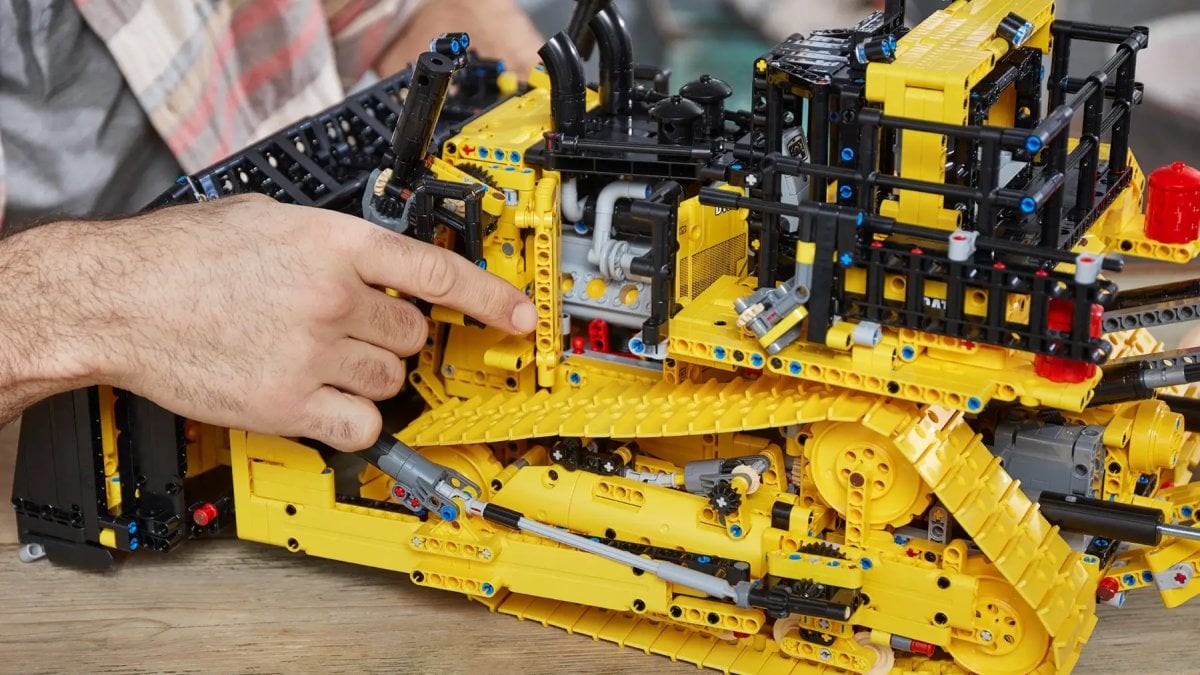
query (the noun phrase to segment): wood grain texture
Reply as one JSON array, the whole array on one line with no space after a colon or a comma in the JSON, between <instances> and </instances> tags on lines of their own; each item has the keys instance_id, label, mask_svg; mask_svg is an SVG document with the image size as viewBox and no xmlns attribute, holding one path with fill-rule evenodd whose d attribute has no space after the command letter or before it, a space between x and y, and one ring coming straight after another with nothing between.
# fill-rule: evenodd
<instances>
[{"instance_id":1,"label":"wood grain texture","mask_svg":"<svg viewBox=\"0 0 1200 675\"><path fill-rule=\"evenodd\" d=\"M12 543L16 543L15 518L9 509L11 499L17 439L19 424L15 423L0 428L0 504L4 509L3 516L0 516L0 545Z\"/></svg>"},{"instance_id":2,"label":"wood grain texture","mask_svg":"<svg viewBox=\"0 0 1200 675\"><path fill-rule=\"evenodd\" d=\"M19 563L13 519L7 512L0 520L0 673L113 672L248 672L561 673L696 672L695 667L496 614L453 594L412 586L404 575L288 553L282 549L230 539L196 541L168 555L134 555L107 573L83 572L41 563ZM1077 669L1078 674L1197 673L1194 643L1200 635L1200 603L1165 611L1152 590L1135 593L1123 610L1102 606L1100 624ZM8 501L16 439L15 427L0 430L0 496Z\"/></svg>"}]
</instances>

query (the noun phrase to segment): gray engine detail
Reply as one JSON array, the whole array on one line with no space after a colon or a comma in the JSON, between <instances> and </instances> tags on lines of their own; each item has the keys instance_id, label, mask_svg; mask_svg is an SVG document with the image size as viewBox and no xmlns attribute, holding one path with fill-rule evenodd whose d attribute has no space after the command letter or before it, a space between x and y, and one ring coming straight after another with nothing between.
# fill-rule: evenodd
<instances>
[{"instance_id":1,"label":"gray engine detail","mask_svg":"<svg viewBox=\"0 0 1200 675\"><path fill-rule=\"evenodd\" d=\"M650 312L651 289L647 283L632 279L616 281L604 277L596 265L589 262L588 253L593 245L592 238L564 230L562 236L561 269L565 282L569 274L571 281L564 284L563 301L563 311L575 319L587 321L599 318L611 324L632 329L640 329ZM593 299L592 290L601 286L590 287L591 283L598 278L603 286L603 292ZM630 248L635 256L643 254L649 248L638 244L631 244Z\"/></svg>"},{"instance_id":2,"label":"gray engine detail","mask_svg":"<svg viewBox=\"0 0 1200 675\"><path fill-rule=\"evenodd\" d=\"M1003 460L1006 471L1021 483L1021 488L1031 500L1036 501L1044 490L1093 497L1093 479L1103 471L1105 452L1102 442L1104 427L1073 425L1045 425L1002 423L997 428L992 453Z\"/></svg>"}]
</instances>

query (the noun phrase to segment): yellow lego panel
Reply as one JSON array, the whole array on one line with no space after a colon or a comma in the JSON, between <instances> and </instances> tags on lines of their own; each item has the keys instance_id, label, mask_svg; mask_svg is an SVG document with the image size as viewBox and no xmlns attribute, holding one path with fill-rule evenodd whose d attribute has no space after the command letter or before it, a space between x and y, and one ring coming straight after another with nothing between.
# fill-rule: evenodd
<instances>
[{"instance_id":1,"label":"yellow lego panel","mask_svg":"<svg viewBox=\"0 0 1200 675\"><path fill-rule=\"evenodd\" d=\"M1026 45L1047 52L1050 44L1050 25L1054 18L1054 0L957 0L948 7L935 13L899 40L894 63L870 63L866 80L866 96L869 101L882 104L886 115L962 126L969 121L970 92L1011 48L1007 40L996 35L996 28L1009 13L1016 13L1034 25L1034 30ZM906 178L941 183L945 181L946 138L928 132L902 131L899 175ZM883 214L905 222L951 230L957 226L959 213L944 208L942 196L901 190L897 202L885 202Z\"/></svg>"},{"instance_id":2,"label":"yellow lego panel","mask_svg":"<svg viewBox=\"0 0 1200 675\"><path fill-rule=\"evenodd\" d=\"M746 271L748 260L748 212L744 209L722 209L701 205L698 198L683 200L679 207L677 240L679 247L677 256L678 266L675 277L675 298L681 305L685 305L705 290L720 277L727 275L742 276ZM738 192L736 188L724 185L723 189Z\"/></svg>"}]
</instances>

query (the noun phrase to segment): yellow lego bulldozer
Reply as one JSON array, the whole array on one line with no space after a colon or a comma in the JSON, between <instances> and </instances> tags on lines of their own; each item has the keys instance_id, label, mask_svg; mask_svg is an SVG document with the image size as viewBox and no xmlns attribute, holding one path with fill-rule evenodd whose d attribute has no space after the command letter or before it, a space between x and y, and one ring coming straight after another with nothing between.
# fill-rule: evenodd
<instances>
[{"instance_id":1,"label":"yellow lego bulldozer","mask_svg":"<svg viewBox=\"0 0 1200 675\"><path fill-rule=\"evenodd\" d=\"M1200 594L1200 489L1188 483L1200 455L1200 350L1166 351L1146 328L1198 318L1200 289L1195 281L1121 293L1110 277L1131 256L1184 264L1200 254L1200 173L1179 163L1145 175L1128 149L1133 113L1143 94L1134 69L1148 31L1057 20L1053 0L957 0L910 31L898 0L852 27L791 36L754 61L750 110L727 110L731 87L708 75L672 90L667 71L635 64L626 23L607 1L580 0L569 27L546 42L526 83L471 49L467 34L442 34L410 69L177 184L157 204L197 202L253 190L286 202L356 213L380 226L452 249L527 292L540 313L535 334L513 338L439 306L426 307L430 339L410 366L409 388L383 405L390 434L355 457L307 440L265 436L186 421L126 391L94 387L44 401L24 417L13 502L26 557L106 567L116 551L162 552L234 525L240 538L409 574L413 583L459 592L491 609L729 672L1068 673L1095 627L1097 602L1120 604L1129 590L1155 586L1169 608ZM1084 41L1112 45L1109 61L1086 77L1071 71L1071 47ZM599 52L599 82L586 83L582 58Z\"/></svg>"}]
</instances>

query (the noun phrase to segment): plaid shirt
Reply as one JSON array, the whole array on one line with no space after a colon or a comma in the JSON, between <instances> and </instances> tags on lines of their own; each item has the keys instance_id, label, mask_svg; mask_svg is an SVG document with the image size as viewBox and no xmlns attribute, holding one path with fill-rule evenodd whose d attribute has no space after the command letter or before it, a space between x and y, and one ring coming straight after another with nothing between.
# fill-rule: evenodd
<instances>
[{"instance_id":1,"label":"plaid shirt","mask_svg":"<svg viewBox=\"0 0 1200 675\"><path fill-rule=\"evenodd\" d=\"M147 116L186 172L195 172L291 122L343 100L346 88L363 77L424 0L74 0L81 15L106 45ZM3 148L0 144L0 227L5 203Z\"/></svg>"}]
</instances>

